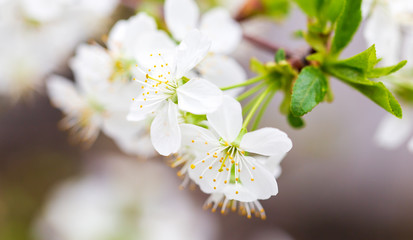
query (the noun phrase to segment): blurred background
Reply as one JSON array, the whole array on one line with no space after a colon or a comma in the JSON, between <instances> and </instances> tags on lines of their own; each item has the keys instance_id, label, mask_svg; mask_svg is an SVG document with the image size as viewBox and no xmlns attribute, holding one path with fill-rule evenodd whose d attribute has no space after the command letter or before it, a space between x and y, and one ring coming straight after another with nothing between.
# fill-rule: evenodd
<instances>
[{"instance_id":1,"label":"blurred background","mask_svg":"<svg viewBox=\"0 0 413 240\"><path fill-rule=\"evenodd\" d=\"M92 239L100 240L159 239L250 239L258 240L275 239L283 240L298 239L413 239L413 156L404 146L394 151L384 150L375 145L373 137L380 121L387 113L360 94L338 81L332 80L335 99L331 104L322 104L305 117L306 127L300 130L292 129L278 110L282 96L276 97L269 108L261 125L279 128L288 133L294 144L293 149L282 162L283 175L278 179L279 195L262 202L267 214L267 220L248 219L231 212L228 216L201 210L207 196L198 189L179 190L180 181L176 176L176 170L168 167L165 159L141 159L124 155L110 139L101 134L94 145L87 149L75 144L69 144L67 132L59 131L58 124L62 117L61 112L52 107L42 87L36 92L24 95L18 101L4 96L0 98L0 240L49 239L53 240ZM307 52L307 43L292 36L295 31L306 28L306 17L294 7L285 20L269 20L260 16L242 22L244 32L292 51ZM89 21L85 27L97 27L92 36L85 34L75 40L67 53L62 54L60 62L52 71L71 78L71 73L67 66L67 59L73 55L76 44L93 39L99 41L101 37L117 19L130 17L138 3L143 8L151 8L147 1L125 0L110 13L102 26L96 26L96 22ZM243 42L233 55L247 70L250 56L254 56L263 61L273 60L273 52L259 48L247 41ZM362 36L363 24L350 46L344 51L344 57L348 57L364 50L367 46ZM106 236L91 235L86 231L106 232L114 218L123 223ZM122 214L114 213L122 207ZM6 58L5 54L0 53L0 58ZM137 230L130 226L141 226Z\"/></svg>"}]
</instances>

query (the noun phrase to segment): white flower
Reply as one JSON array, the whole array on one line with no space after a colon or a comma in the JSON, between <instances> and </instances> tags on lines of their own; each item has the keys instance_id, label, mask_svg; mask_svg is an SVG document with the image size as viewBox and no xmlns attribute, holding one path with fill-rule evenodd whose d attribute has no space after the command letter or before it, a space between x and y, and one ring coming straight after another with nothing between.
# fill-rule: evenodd
<instances>
[{"instance_id":1,"label":"white flower","mask_svg":"<svg viewBox=\"0 0 413 240\"><path fill-rule=\"evenodd\" d=\"M212 40L211 52L227 54L232 52L238 45L242 37L242 30L238 23L232 19L228 11L222 8L216 8L209 11L202 16L201 21L199 18L199 10L195 1L191 0L166 0L164 8L166 24L176 40L180 41L184 39L187 34L192 30L198 28L203 33L207 35Z\"/></svg>"},{"instance_id":2,"label":"white flower","mask_svg":"<svg viewBox=\"0 0 413 240\"><path fill-rule=\"evenodd\" d=\"M142 91L137 98L135 98L130 108L130 112L128 116L128 120L135 121L140 121L154 114L156 114L151 126L151 137L154 148L162 155L167 155L177 152L181 144L181 133L178 120L179 110L189 112L195 114L204 114L215 110L222 103L222 93L219 88L204 79L191 77L191 71L205 56L208 52L210 44L209 40L197 30L192 30L177 48L171 48L170 40L159 33L147 35L146 44L140 44L142 50L138 51L138 67L141 71L141 75L135 79L141 84Z\"/></svg>"},{"instance_id":3,"label":"white flower","mask_svg":"<svg viewBox=\"0 0 413 240\"><path fill-rule=\"evenodd\" d=\"M221 214L227 214L230 209L234 212L238 209L240 215L247 216L249 219L253 215L260 218L264 220L266 219L266 215L264 209L258 200L246 202L230 199L225 196L225 192L213 192L210 196L206 201L204 205L204 209L211 208L211 212L215 212L219 206L221 209ZM281 170L280 161L284 158L285 154L281 154L268 157L257 157L256 160L262 164L269 171L273 174L274 178L278 178L281 174ZM235 185L232 185L224 191L235 191Z\"/></svg>"},{"instance_id":4,"label":"white flower","mask_svg":"<svg viewBox=\"0 0 413 240\"><path fill-rule=\"evenodd\" d=\"M48 74L57 69L69 57L76 45L98 34L107 24L108 16L117 5L118 0L108 0L98 1L99 8L87 6L91 1L87 0L88 4L83 4L86 0L79 1L75 0L14 0L3 2L0 8L0 50L1 54L0 59L0 94L16 99L39 88Z\"/></svg>"},{"instance_id":5,"label":"white flower","mask_svg":"<svg viewBox=\"0 0 413 240\"><path fill-rule=\"evenodd\" d=\"M47 83L47 88L50 99L53 105L61 109L66 115L62 122L63 129L72 129L75 137L79 140L91 143L95 140L102 126L109 134L121 131L110 130L113 128L118 130L123 123L127 123L126 119L134 88L134 82L111 82L109 77L113 74L111 70L113 66L112 59L105 49L97 45L81 45L77 50L76 56L71 60L70 64L76 80L76 84L66 79L56 76L52 76ZM124 121L117 121L121 115Z\"/></svg>"},{"instance_id":6,"label":"white flower","mask_svg":"<svg viewBox=\"0 0 413 240\"><path fill-rule=\"evenodd\" d=\"M278 189L274 174L270 169L265 167L255 156L279 156L285 154L291 149L292 145L291 141L285 133L275 128L265 128L242 135L242 114L241 105L235 100L229 97L224 97L224 102L218 110L212 113L207 114L208 121L214 131L209 130L196 126L186 124L182 126L182 130L187 134L191 134L193 137L191 141L185 145L193 147L202 153L192 164L189 170L190 177L200 186L202 191L209 193L219 192L224 194L227 199L245 202L251 202L260 199L266 199L278 193ZM268 157L265 161L273 161L273 159Z\"/></svg>"},{"instance_id":7,"label":"white flower","mask_svg":"<svg viewBox=\"0 0 413 240\"><path fill-rule=\"evenodd\" d=\"M400 57L404 58L407 56L403 56L407 49L401 49L401 47L405 41L402 29L405 26L413 27L413 2L409 0L376 0L375 2L367 1L363 4L365 16L368 11L371 11L366 24L364 35L369 45L375 44L378 55L383 57L383 65L390 65L395 64L400 61Z\"/></svg>"},{"instance_id":8,"label":"white flower","mask_svg":"<svg viewBox=\"0 0 413 240\"><path fill-rule=\"evenodd\" d=\"M247 78L245 71L235 60L225 55L232 53L238 46L242 38L242 31L241 27L237 22L233 20L231 16L227 10L222 8L216 8L209 11L203 15L199 24L199 10L195 1L191 0L167 0L164 5L165 11L165 19L168 27L174 38L180 41L193 29L198 29L204 34L210 38L212 43L209 54L196 68L202 77L210 81L220 87L230 86L244 82ZM243 88L239 88L232 90L224 93L234 97L242 92Z\"/></svg>"},{"instance_id":9,"label":"white flower","mask_svg":"<svg viewBox=\"0 0 413 240\"><path fill-rule=\"evenodd\" d=\"M68 181L59 186L52 194L40 217L36 221L35 229L36 239L47 240L63 239L68 240L126 239L165 240L215 239L216 226L212 218L198 209L188 195L176 189L177 183L172 174L161 164L152 161L138 162L134 159L109 154L109 155L96 156L95 162L88 169L85 175Z\"/></svg>"},{"instance_id":10,"label":"white flower","mask_svg":"<svg viewBox=\"0 0 413 240\"><path fill-rule=\"evenodd\" d=\"M399 119L393 116L386 116L382 121L379 126L375 136L375 139L378 145L384 148L391 149L395 149L401 145L408 140L410 136L412 136L413 130L413 109L407 105L403 110L403 118ZM408 143L408 147L411 152L413 152L413 137L412 137Z\"/></svg>"}]
</instances>

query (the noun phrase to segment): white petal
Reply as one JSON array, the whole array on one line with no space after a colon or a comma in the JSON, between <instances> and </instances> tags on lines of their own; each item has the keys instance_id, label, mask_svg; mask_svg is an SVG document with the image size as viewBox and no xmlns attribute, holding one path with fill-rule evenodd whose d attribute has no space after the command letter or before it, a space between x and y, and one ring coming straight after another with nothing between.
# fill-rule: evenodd
<instances>
[{"instance_id":1,"label":"white petal","mask_svg":"<svg viewBox=\"0 0 413 240\"><path fill-rule=\"evenodd\" d=\"M225 172L218 174L221 167L221 163L219 161L215 161L216 159L212 157L212 154L208 155L204 155L198 157L194 162L198 163L193 169L192 167L188 169L188 173L192 180L198 184L203 192L207 193L220 192L226 187L225 180L227 175ZM205 162L200 161L204 158ZM209 149L210 152L214 149ZM213 160L215 162L212 164Z\"/></svg>"},{"instance_id":2,"label":"white petal","mask_svg":"<svg viewBox=\"0 0 413 240\"><path fill-rule=\"evenodd\" d=\"M111 76L113 67L113 63L112 58L104 48L98 45L81 44L76 50L76 54L70 61L70 66L74 74L76 80L80 87L82 91L88 94L95 94L99 92L108 87L110 83L106 80Z\"/></svg>"},{"instance_id":3,"label":"white petal","mask_svg":"<svg viewBox=\"0 0 413 240\"><path fill-rule=\"evenodd\" d=\"M242 127L242 109L240 103L234 99L228 96L224 96L222 105L215 111L207 114L207 118L210 124L214 129L222 138L230 143L236 139L240 132Z\"/></svg>"},{"instance_id":4,"label":"white petal","mask_svg":"<svg viewBox=\"0 0 413 240\"><path fill-rule=\"evenodd\" d=\"M178 47L178 50L176 58L176 77L180 78L184 75L191 70L203 60L207 54L209 50L211 43L207 36L206 36L197 30L193 30L187 34L185 38Z\"/></svg>"},{"instance_id":5,"label":"white petal","mask_svg":"<svg viewBox=\"0 0 413 240\"><path fill-rule=\"evenodd\" d=\"M18 5L20 5L25 15L20 17L27 17L27 18L42 22L50 21L59 17L59 16L63 11L65 6L63 5L61 1L38 0L24 0Z\"/></svg>"},{"instance_id":6,"label":"white petal","mask_svg":"<svg viewBox=\"0 0 413 240\"><path fill-rule=\"evenodd\" d=\"M53 75L48 80L46 84L48 94L52 104L61 109L64 113L69 113L76 110L80 110L84 105L84 101L77 91L74 85L71 81L59 76Z\"/></svg>"},{"instance_id":7,"label":"white petal","mask_svg":"<svg viewBox=\"0 0 413 240\"><path fill-rule=\"evenodd\" d=\"M134 49L137 40L140 36L144 36L147 32L152 31L157 31L156 21L145 13L140 13L137 15L132 17L127 20L121 20L116 23L113 27L109 34L107 45L109 50L118 54L122 53L125 54L131 54L136 50Z\"/></svg>"},{"instance_id":8,"label":"white petal","mask_svg":"<svg viewBox=\"0 0 413 240\"><path fill-rule=\"evenodd\" d=\"M145 74L148 73L155 74L155 70L160 70L160 64L164 65L168 64L168 70L173 74L175 71L176 49L176 45L165 32L161 31L154 31L146 34L140 37L136 42L135 52L134 54L137 61L138 67L142 69ZM156 64L159 68L153 68ZM166 71L166 67L162 69ZM151 68L151 72L147 71Z\"/></svg>"},{"instance_id":9,"label":"white petal","mask_svg":"<svg viewBox=\"0 0 413 240\"><path fill-rule=\"evenodd\" d=\"M182 41L188 33L190 31L196 27L199 19L199 10L197 5L195 1L191 0L166 0L164 7L165 15L165 20L168 27L175 39L179 41Z\"/></svg>"},{"instance_id":10,"label":"white petal","mask_svg":"<svg viewBox=\"0 0 413 240\"><path fill-rule=\"evenodd\" d=\"M284 158L286 154L277 154L279 155L274 155L269 157L259 156L254 157L258 163L265 167L269 172L271 172L274 177L277 178L281 175L281 171L282 171L280 164L281 162Z\"/></svg>"},{"instance_id":11,"label":"white petal","mask_svg":"<svg viewBox=\"0 0 413 240\"><path fill-rule=\"evenodd\" d=\"M109 118L106 118L103 125L103 131L114 140L121 150L128 154L147 157L153 157L156 153L152 145L150 135L150 121L145 120L137 122L131 122L126 120L126 116L116 115Z\"/></svg>"},{"instance_id":12,"label":"white petal","mask_svg":"<svg viewBox=\"0 0 413 240\"><path fill-rule=\"evenodd\" d=\"M158 113L152 123L151 128L151 140L154 147L157 152L162 155L166 156L177 152L181 144L181 134L180 129L178 123L177 115L178 111L176 104L169 101L167 106L164 107L163 110Z\"/></svg>"},{"instance_id":13,"label":"white petal","mask_svg":"<svg viewBox=\"0 0 413 240\"><path fill-rule=\"evenodd\" d=\"M112 112L112 114L106 117L105 118L103 122L102 130L106 135L111 137L114 138L123 138L121 137L129 138L133 133L132 129L137 125L142 124L141 122L134 122L128 121L125 114L121 114L119 113L113 114Z\"/></svg>"},{"instance_id":14,"label":"white petal","mask_svg":"<svg viewBox=\"0 0 413 240\"><path fill-rule=\"evenodd\" d=\"M248 170L244 168L241 171L240 176L241 184L250 191L256 195L257 199L267 199L277 194L278 192L278 187L274 175L270 172L264 167L255 161L255 159L247 156L246 158L255 168L254 170L250 169ZM250 173L251 171L254 180L252 182Z\"/></svg>"},{"instance_id":15,"label":"white petal","mask_svg":"<svg viewBox=\"0 0 413 240\"><path fill-rule=\"evenodd\" d=\"M151 100L145 101L145 100L141 98L137 98L131 103L129 112L127 116L127 120L130 121L140 121L155 113L156 114L159 110L163 108L165 103L165 100L160 99L155 100Z\"/></svg>"},{"instance_id":16,"label":"white petal","mask_svg":"<svg viewBox=\"0 0 413 240\"><path fill-rule=\"evenodd\" d=\"M264 128L251 132L246 133L241 140L240 147L245 150L249 152L269 156L282 154L286 153L291 150L292 146L292 142L288 137L286 133L274 128Z\"/></svg>"},{"instance_id":17,"label":"white petal","mask_svg":"<svg viewBox=\"0 0 413 240\"><path fill-rule=\"evenodd\" d=\"M212 45L210 51L220 53L228 54L232 52L236 49L240 42L242 38L242 30L240 25L231 17L229 12L223 8L216 8L209 11L203 15L201 22L200 30L208 36L212 40Z\"/></svg>"},{"instance_id":18,"label":"white petal","mask_svg":"<svg viewBox=\"0 0 413 240\"><path fill-rule=\"evenodd\" d=\"M247 76L245 70L232 58L223 55L215 54L209 54L197 67L203 78L207 79L219 87L225 87L241 83L247 80ZM245 89L241 87L230 90L224 91L225 94L230 96L235 97Z\"/></svg>"},{"instance_id":19,"label":"white petal","mask_svg":"<svg viewBox=\"0 0 413 240\"><path fill-rule=\"evenodd\" d=\"M398 50L401 44L401 35L399 29L399 25L390 14L386 7L377 5L377 6L370 17L365 26L364 35L369 45L375 44L378 56L383 58L383 64L387 65L396 64L399 58L398 54Z\"/></svg>"},{"instance_id":20,"label":"white petal","mask_svg":"<svg viewBox=\"0 0 413 240\"><path fill-rule=\"evenodd\" d=\"M209 130L195 125L189 124L182 124L180 125L182 136L182 146L186 146L197 151L205 153L209 150L219 146L219 139L214 133Z\"/></svg>"},{"instance_id":21,"label":"white petal","mask_svg":"<svg viewBox=\"0 0 413 240\"><path fill-rule=\"evenodd\" d=\"M208 81L200 78L196 78L192 79L182 86L177 89L178 99L178 105L181 110L189 112L195 114L205 114L214 111L222 104L222 100L223 94L221 90L213 84Z\"/></svg>"},{"instance_id":22,"label":"white petal","mask_svg":"<svg viewBox=\"0 0 413 240\"><path fill-rule=\"evenodd\" d=\"M223 188L222 192L224 193L226 198L231 199L232 199L243 202L252 202L258 200L257 196L247 188L240 184L226 184L225 188Z\"/></svg>"},{"instance_id":23,"label":"white petal","mask_svg":"<svg viewBox=\"0 0 413 240\"><path fill-rule=\"evenodd\" d=\"M375 135L375 139L378 145L384 148L390 149L394 149L398 147L405 142L410 135L412 131L413 126L412 124L412 120L407 111L405 111L404 114L403 119L399 119L391 115L387 115L381 122Z\"/></svg>"}]
</instances>

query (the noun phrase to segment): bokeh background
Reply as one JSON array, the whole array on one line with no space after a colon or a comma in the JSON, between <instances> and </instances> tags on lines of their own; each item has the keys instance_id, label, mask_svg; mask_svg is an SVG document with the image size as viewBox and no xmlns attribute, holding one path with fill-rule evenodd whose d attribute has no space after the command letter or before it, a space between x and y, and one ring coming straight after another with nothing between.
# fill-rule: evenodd
<instances>
[{"instance_id":1,"label":"bokeh background","mask_svg":"<svg viewBox=\"0 0 413 240\"><path fill-rule=\"evenodd\" d=\"M373 138L380 121L387 113L360 94L337 80L332 80L332 86L336 98L332 104L323 103L305 117L307 127L297 131L288 126L284 117L278 112L281 96L276 97L269 108L261 125L280 128L289 134L295 146L282 163L283 173L278 180L280 192L277 196L262 202L267 214L267 220L249 219L231 213L226 216L208 211L196 216L191 224L196 225L204 224L200 218L206 218L212 223L210 239L252 239L256 240L277 239L281 240L302 239L413 239L413 155L403 147L393 151L384 150L375 145ZM68 144L68 133L59 130L57 126L62 117L61 112L51 106L47 96L41 91L16 103L4 98L0 98L0 240L17 240L36 239L35 230L36 222L46 209L53 192L65 181L78 178L99 169L100 164L99 157L107 153L123 155L113 142L102 134L93 146L87 149L79 145ZM244 32L293 51L304 52L308 49L305 42L294 38L293 31L306 28L306 19L299 10L293 9L285 21L273 21L257 18L243 22ZM273 59L273 53L257 47L245 40L233 55L244 67L248 67L249 57L254 56L263 61ZM180 182L174 178L170 194L185 194L194 206L201 209L207 196L198 189L180 191L178 187ZM362 51L367 47L362 35L363 25L343 55L350 56ZM140 159L131 156L128 160L144 164L148 161L158 161L174 176L177 170L168 168L166 159ZM134 12L126 6L134 6L136 1L131 0L115 11L115 16L126 17ZM67 66L63 66L57 73L71 77ZM192 206L183 211L195 211Z\"/></svg>"}]
</instances>

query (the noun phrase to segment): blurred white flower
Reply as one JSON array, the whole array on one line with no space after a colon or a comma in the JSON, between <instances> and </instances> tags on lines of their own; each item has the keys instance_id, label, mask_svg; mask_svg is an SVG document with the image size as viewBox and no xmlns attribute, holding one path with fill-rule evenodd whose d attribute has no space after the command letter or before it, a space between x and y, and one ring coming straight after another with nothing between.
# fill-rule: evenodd
<instances>
[{"instance_id":1,"label":"blurred white flower","mask_svg":"<svg viewBox=\"0 0 413 240\"><path fill-rule=\"evenodd\" d=\"M243 202L253 202L259 199L266 199L278 193L278 188L274 175L280 160L279 157L270 157L273 156L282 156L288 152L292 147L292 142L284 132L274 128L265 128L242 135L242 114L241 105L235 100L225 95L223 104L219 107L217 111L207 114L207 118L212 128L212 131L201 127L185 124L181 128L185 135L191 135L192 139L184 146L190 146L200 152L197 157L190 166L189 173L190 177L200 186L201 190L207 193L223 193L228 200L235 200Z\"/></svg>"},{"instance_id":2,"label":"blurred white flower","mask_svg":"<svg viewBox=\"0 0 413 240\"><path fill-rule=\"evenodd\" d=\"M242 39L242 30L240 24L235 21L227 10L223 8L215 8L205 13L200 19L198 6L194 0L167 0L164 6L166 23L174 38L179 41L183 40L188 33L194 29L198 29L211 40L211 45L210 52L207 56L196 68L202 77L221 87L233 85L243 82L247 79L245 71L233 58L227 56L237 48ZM235 96L242 92L243 88L239 88L224 92L231 96Z\"/></svg>"},{"instance_id":3,"label":"blurred white flower","mask_svg":"<svg viewBox=\"0 0 413 240\"><path fill-rule=\"evenodd\" d=\"M228 11L222 8L215 8L205 13L199 21L200 16L198 7L195 1L191 0L166 0L164 8L165 12L165 21L174 38L179 41L182 41L189 32L194 29L199 29L202 33L206 35L211 39L212 43L210 51L217 53L230 54L239 44L242 37L242 30L239 24L234 20L232 18Z\"/></svg>"},{"instance_id":4,"label":"blurred white flower","mask_svg":"<svg viewBox=\"0 0 413 240\"><path fill-rule=\"evenodd\" d=\"M77 44L99 33L108 23L108 17L117 5L118 0L91 1L87 0L3 0L0 9L0 54L0 94L12 97L16 100L22 95L40 87L45 77L54 70L61 66Z\"/></svg>"},{"instance_id":5,"label":"blurred white flower","mask_svg":"<svg viewBox=\"0 0 413 240\"><path fill-rule=\"evenodd\" d=\"M413 132L413 109L406 105L403 109L403 118L399 119L393 116L387 115L382 121L379 126L375 136L375 139L378 145L384 148L391 149L395 149L400 146L407 141ZM409 140L408 145L409 150L413 153L413 138L412 136Z\"/></svg>"},{"instance_id":6,"label":"blurred white flower","mask_svg":"<svg viewBox=\"0 0 413 240\"><path fill-rule=\"evenodd\" d=\"M206 80L198 77L193 77L191 71L206 55L210 46L210 41L197 30L193 30L186 37L176 48L171 44L170 39L157 33L153 34L147 34L147 39L146 44L140 44L142 50L138 51L137 60L139 69L142 73L135 78L141 85L142 93L134 99L133 103L130 108L128 120L135 121L140 121L155 114L154 119L151 125L151 138L154 148L162 155L167 155L177 152L181 144L181 133L179 125L179 110L185 111L195 114L204 114L215 110L222 103L222 93L220 89Z\"/></svg>"},{"instance_id":7,"label":"blurred white flower","mask_svg":"<svg viewBox=\"0 0 413 240\"><path fill-rule=\"evenodd\" d=\"M366 16L368 11L369 13L364 33L364 35L369 45L375 44L378 56L383 57L383 61L384 65L390 65L399 62L401 58L405 58L404 53L405 51L401 48L406 45L403 32L403 27L410 27L410 32L413 25L413 2L409 0L377 0L375 1L367 1L363 3L364 11ZM412 56L406 56L409 58Z\"/></svg>"},{"instance_id":8,"label":"blurred white flower","mask_svg":"<svg viewBox=\"0 0 413 240\"><path fill-rule=\"evenodd\" d=\"M194 206L188 195L178 190L173 176L163 165L152 161L144 162L134 162L134 160L118 156L110 155L108 156L98 156L96 168L88 171L83 177L71 180L60 186L52 195L42 214L35 224L36 239L47 240L63 239L68 240L124 239L133 240L143 239L148 240L161 240L166 239L170 240L215 239L216 226L210 217Z\"/></svg>"},{"instance_id":9,"label":"blurred white flower","mask_svg":"<svg viewBox=\"0 0 413 240\"><path fill-rule=\"evenodd\" d=\"M123 127L123 123L128 124L126 117L132 97L135 82L129 81L111 81L112 70L117 64L106 51L105 49L97 45L82 45L77 48L76 56L71 60L70 64L75 76L76 84L60 76L51 76L47 83L47 88L50 99L53 105L61 109L66 116L60 124L65 129L72 129L73 136L78 140L92 143L96 138L101 128L110 136L118 136L126 131L121 131ZM126 132L130 133L131 129Z\"/></svg>"}]
</instances>

